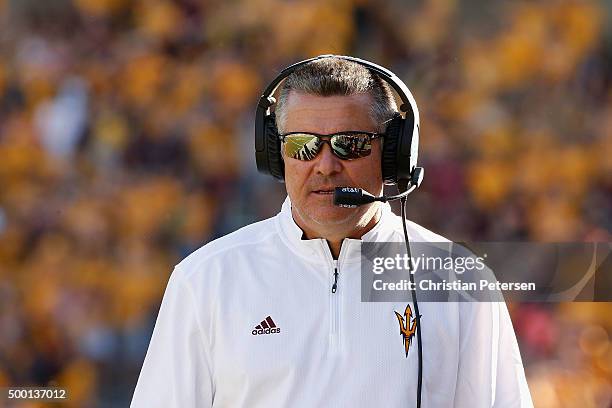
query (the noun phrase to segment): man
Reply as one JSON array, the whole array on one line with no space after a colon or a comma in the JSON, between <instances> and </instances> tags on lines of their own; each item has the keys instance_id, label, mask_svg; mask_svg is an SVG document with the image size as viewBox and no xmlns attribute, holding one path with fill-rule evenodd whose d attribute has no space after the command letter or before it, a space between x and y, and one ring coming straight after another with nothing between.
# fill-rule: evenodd
<instances>
[{"instance_id":1,"label":"man","mask_svg":"<svg viewBox=\"0 0 612 408\"><path fill-rule=\"evenodd\" d=\"M374 203L350 209L333 206L333 189L339 186L359 187L373 194L382 195L381 152L386 124L397 111L389 86L364 66L340 58L328 57L313 61L296 70L282 84L276 112L278 130L282 139L282 156L288 197L277 216L248 226L204 246L177 265L169 281L131 407L407 407L416 406L418 360L415 346L406 341L415 332L411 302L360 302L360 246L362 242L402 242L402 220L391 212L389 204ZM516 340L505 303L422 303L420 307L423 348L422 407L532 407ZM412 241L438 242L447 240L410 221L407 230Z\"/></svg>"}]
</instances>

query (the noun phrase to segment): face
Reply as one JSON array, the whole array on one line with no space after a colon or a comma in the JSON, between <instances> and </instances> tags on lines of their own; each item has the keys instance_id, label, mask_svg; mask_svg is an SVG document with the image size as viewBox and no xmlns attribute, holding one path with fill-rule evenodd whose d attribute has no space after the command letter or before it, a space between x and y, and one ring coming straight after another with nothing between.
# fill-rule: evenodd
<instances>
[{"instance_id":1,"label":"face","mask_svg":"<svg viewBox=\"0 0 612 408\"><path fill-rule=\"evenodd\" d=\"M301 161L283 155L285 166L285 182L288 194L291 200L294 219L308 233L323 236L329 228L339 232L347 232L364 227L372 220L376 213L379 204L370 204L351 209L334 206L333 201L334 188L342 186L359 187L375 195L381 195L383 187L381 168L381 150L380 139L373 139L370 156L348 161L336 157L328 144L324 144L322 149L314 159L309 161ZM300 131L325 135L343 131L362 131L377 132L377 127L370 117L369 109L371 101L369 95L333 96L326 97L292 92L287 99L285 107L286 112L283 133Z\"/></svg>"}]
</instances>

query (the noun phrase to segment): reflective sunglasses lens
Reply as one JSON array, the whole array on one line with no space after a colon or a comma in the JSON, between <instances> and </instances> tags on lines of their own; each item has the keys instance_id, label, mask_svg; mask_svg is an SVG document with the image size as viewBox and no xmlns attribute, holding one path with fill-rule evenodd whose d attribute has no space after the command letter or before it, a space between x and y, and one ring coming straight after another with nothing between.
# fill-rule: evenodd
<instances>
[{"instance_id":1,"label":"reflective sunglasses lens","mask_svg":"<svg viewBox=\"0 0 612 408\"><path fill-rule=\"evenodd\" d=\"M365 157L369 155L371 151L371 138L366 134L356 134L352 135L336 135L331 138L331 144L334 152L340 159L350 160Z\"/></svg>"},{"instance_id":2,"label":"reflective sunglasses lens","mask_svg":"<svg viewBox=\"0 0 612 408\"><path fill-rule=\"evenodd\" d=\"M319 151L321 143L316 136L305 134L293 134L285 136L284 147L286 156L296 159L306 161L314 159Z\"/></svg>"}]
</instances>

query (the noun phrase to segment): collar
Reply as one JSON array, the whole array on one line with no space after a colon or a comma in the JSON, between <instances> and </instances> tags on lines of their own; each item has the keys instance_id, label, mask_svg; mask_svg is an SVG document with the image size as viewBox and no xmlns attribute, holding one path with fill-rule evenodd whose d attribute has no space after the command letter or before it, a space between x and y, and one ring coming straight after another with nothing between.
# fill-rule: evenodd
<instances>
[{"instance_id":1,"label":"collar","mask_svg":"<svg viewBox=\"0 0 612 408\"><path fill-rule=\"evenodd\" d=\"M303 232L293 218L291 211L291 202L289 197L287 196L276 219L277 228L283 240L293 252L311 262L328 264L333 261L330 249L325 239L302 239ZM393 213L389 203L382 203L381 207L382 211L381 217L376 225L359 239L345 238L342 243L340 255L338 261L342 263L349 263L360 262L361 248L361 242L373 242L396 241L394 238L394 222L396 217Z\"/></svg>"}]
</instances>

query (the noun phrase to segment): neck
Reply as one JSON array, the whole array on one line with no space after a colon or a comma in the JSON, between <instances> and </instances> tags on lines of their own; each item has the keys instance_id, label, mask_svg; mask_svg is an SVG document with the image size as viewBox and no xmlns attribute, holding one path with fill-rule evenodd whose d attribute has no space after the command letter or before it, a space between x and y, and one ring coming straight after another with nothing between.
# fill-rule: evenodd
<instances>
[{"instance_id":1,"label":"neck","mask_svg":"<svg viewBox=\"0 0 612 408\"><path fill-rule=\"evenodd\" d=\"M293 218L296 223L302 230L306 239L314 239L319 238L327 241L334 259L338 259L342 243L345 238L359 239L373 228L381 218L382 212L381 206L373 203L372 207L363 218L364 221L348 227L340 225L318 225L314 228L306 223L296 212L292 206L292 212Z\"/></svg>"}]
</instances>

